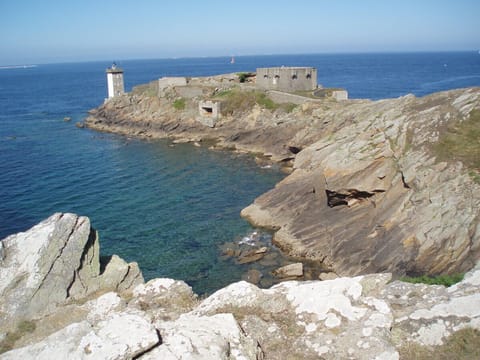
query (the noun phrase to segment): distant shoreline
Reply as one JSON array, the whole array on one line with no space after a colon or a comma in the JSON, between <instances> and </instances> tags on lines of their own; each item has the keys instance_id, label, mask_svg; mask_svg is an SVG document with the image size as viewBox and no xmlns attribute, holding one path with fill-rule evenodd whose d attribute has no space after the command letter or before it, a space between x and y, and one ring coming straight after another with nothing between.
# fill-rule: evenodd
<instances>
[{"instance_id":1,"label":"distant shoreline","mask_svg":"<svg viewBox=\"0 0 480 360\"><path fill-rule=\"evenodd\" d=\"M38 66L33 64L31 65L14 65L0 66L0 69L14 69L29 68L33 68Z\"/></svg>"}]
</instances>

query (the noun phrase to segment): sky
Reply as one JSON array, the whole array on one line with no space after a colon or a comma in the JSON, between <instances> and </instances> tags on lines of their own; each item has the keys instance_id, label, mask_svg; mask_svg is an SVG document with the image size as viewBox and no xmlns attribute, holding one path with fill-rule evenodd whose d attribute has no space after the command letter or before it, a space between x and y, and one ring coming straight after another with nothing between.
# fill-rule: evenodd
<instances>
[{"instance_id":1,"label":"sky","mask_svg":"<svg viewBox=\"0 0 480 360\"><path fill-rule=\"evenodd\" d=\"M0 0L0 65L127 59L245 55L268 54L433 51L480 50L480 0L240 0L236 1L200 0L116 0Z\"/></svg>"}]
</instances>

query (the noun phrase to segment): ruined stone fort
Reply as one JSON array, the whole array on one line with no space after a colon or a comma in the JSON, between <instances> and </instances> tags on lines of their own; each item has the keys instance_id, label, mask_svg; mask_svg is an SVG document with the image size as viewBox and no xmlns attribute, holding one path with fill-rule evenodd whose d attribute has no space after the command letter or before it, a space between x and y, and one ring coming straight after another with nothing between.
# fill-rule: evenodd
<instances>
[{"instance_id":1,"label":"ruined stone fort","mask_svg":"<svg viewBox=\"0 0 480 360\"><path fill-rule=\"evenodd\" d=\"M256 83L257 88L268 90L275 90L289 92L314 90L318 87L317 82L317 69L310 67L285 67L257 68L256 73L257 74Z\"/></svg>"},{"instance_id":2,"label":"ruined stone fort","mask_svg":"<svg viewBox=\"0 0 480 360\"><path fill-rule=\"evenodd\" d=\"M236 84L247 91L252 90L265 91L270 99L279 104L289 103L297 105L310 101L320 101L325 98L332 98L338 101L348 99L348 93L343 89L325 89L317 83L317 69L313 67L280 67L257 68L255 73L248 73L249 82L241 83L239 74L228 74L210 77L200 78L176 77L164 77L157 80L158 97L163 97L173 90L176 96L186 99L191 99L198 103L198 111L197 120L209 127L214 127L221 114L222 100L216 100L210 96L206 96L205 89L209 87L215 87L220 84L223 89L224 83L229 88ZM114 65L107 70L108 98L118 96L124 93L123 84L123 71Z\"/></svg>"}]
</instances>

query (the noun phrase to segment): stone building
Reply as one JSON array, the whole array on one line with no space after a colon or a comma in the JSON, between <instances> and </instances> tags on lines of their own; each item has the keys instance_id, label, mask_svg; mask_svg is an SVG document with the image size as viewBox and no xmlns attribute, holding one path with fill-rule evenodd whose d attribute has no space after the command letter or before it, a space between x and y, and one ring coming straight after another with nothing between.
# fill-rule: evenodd
<instances>
[{"instance_id":1,"label":"stone building","mask_svg":"<svg viewBox=\"0 0 480 360\"><path fill-rule=\"evenodd\" d=\"M120 95L124 93L123 69L117 67L114 62L111 67L106 70L107 76L107 80L108 98L111 98Z\"/></svg>"},{"instance_id":2,"label":"stone building","mask_svg":"<svg viewBox=\"0 0 480 360\"><path fill-rule=\"evenodd\" d=\"M200 122L205 125L213 128L218 120L221 116L221 102L217 101L208 100L204 101L199 101L199 117L196 119Z\"/></svg>"},{"instance_id":3,"label":"stone building","mask_svg":"<svg viewBox=\"0 0 480 360\"><path fill-rule=\"evenodd\" d=\"M276 90L289 92L298 91L304 91L315 90L317 87L317 69L312 67L285 67L281 67L261 68L257 68L256 73L257 73L256 84L257 88L267 90Z\"/></svg>"}]
</instances>

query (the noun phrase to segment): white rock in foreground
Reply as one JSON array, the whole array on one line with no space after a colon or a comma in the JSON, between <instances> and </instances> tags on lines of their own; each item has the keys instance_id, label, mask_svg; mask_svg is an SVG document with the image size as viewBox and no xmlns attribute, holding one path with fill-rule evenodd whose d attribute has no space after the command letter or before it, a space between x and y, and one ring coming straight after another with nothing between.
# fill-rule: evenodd
<instances>
[{"instance_id":1,"label":"white rock in foreground","mask_svg":"<svg viewBox=\"0 0 480 360\"><path fill-rule=\"evenodd\" d=\"M11 350L0 354L0 359L253 359L369 359L398 360L400 347L411 342L427 346L441 345L449 335L465 327L480 329L480 265L465 275L463 281L449 288L391 281L391 274L377 274L339 278L325 281L283 282L267 290L243 281L229 285L200 302L189 286L183 282L170 279L154 279L145 284L138 284L126 293L121 286L110 292L102 275L98 276L99 286L90 278L90 285L104 293L79 302L61 300L72 290L70 280L52 283L58 269L67 269L65 274L88 274L85 264L94 268L98 250L90 234L82 249L74 240L92 232L87 219L66 214L62 216L57 214L25 233L17 234L2 241L0 275L1 292L0 303L2 311L10 309L9 317L13 323L26 320L36 325L30 332L25 332L10 346ZM39 314L29 312L36 307L23 298L18 299L21 306L9 303L15 294L36 297L38 292L47 290L54 302L53 307L44 299ZM73 262L60 268L55 259L66 259L61 251L60 257L54 256L43 248L60 243ZM117 279L117 274L126 277L121 258L112 262L108 275L108 279ZM10 323L0 322L0 346L12 331ZM45 271L45 264L50 264L51 270Z\"/></svg>"}]
</instances>

